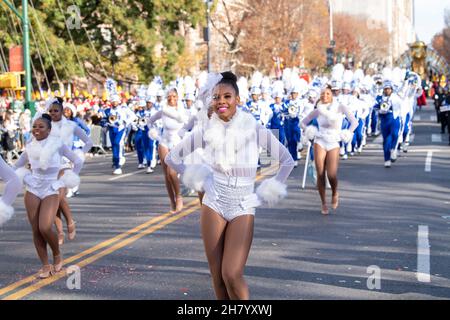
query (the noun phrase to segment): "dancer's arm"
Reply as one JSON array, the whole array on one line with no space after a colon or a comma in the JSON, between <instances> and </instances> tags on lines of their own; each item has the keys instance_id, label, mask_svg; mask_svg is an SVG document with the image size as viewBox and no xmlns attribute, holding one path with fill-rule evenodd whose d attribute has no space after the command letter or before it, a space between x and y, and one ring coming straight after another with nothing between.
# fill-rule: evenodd
<instances>
[{"instance_id":1,"label":"dancer's arm","mask_svg":"<svg viewBox=\"0 0 450 320\"><path fill-rule=\"evenodd\" d=\"M13 168L14 170L25 166L29 161L28 156L26 151L24 151L16 162L14 163Z\"/></svg>"},{"instance_id":2,"label":"dancer's arm","mask_svg":"<svg viewBox=\"0 0 450 320\"><path fill-rule=\"evenodd\" d=\"M93 144L92 140L90 138L81 127L77 126L74 131L74 135L75 135L85 144L82 149L83 153L87 153L92 148Z\"/></svg>"},{"instance_id":3,"label":"dancer's arm","mask_svg":"<svg viewBox=\"0 0 450 320\"><path fill-rule=\"evenodd\" d=\"M79 158L70 148L65 145L62 145L61 150L61 154L72 162L74 166L73 171L75 173L78 175L82 169L83 163L82 159Z\"/></svg>"},{"instance_id":4,"label":"dancer's arm","mask_svg":"<svg viewBox=\"0 0 450 320\"><path fill-rule=\"evenodd\" d=\"M258 146L268 150L268 151L274 159L279 161L279 168L277 173L274 178L280 182L285 183L290 174L293 169L295 164L293 159L286 147L280 143L280 141L275 137L271 131L267 129L262 125L258 124L257 128L258 132Z\"/></svg>"},{"instance_id":5,"label":"dancer's arm","mask_svg":"<svg viewBox=\"0 0 450 320\"><path fill-rule=\"evenodd\" d=\"M18 193L22 190L22 185L19 178L12 168L0 157L0 175L5 184L4 192L1 199L5 204L10 206L15 200Z\"/></svg>"},{"instance_id":6,"label":"dancer's arm","mask_svg":"<svg viewBox=\"0 0 450 320\"><path fill-rule=\"evenodd\" d=\"M301 125L302 130L305 130L306 128L313 119L317 118L319 114L319 110L317 109L316 109L311 112L302 120L300 125Z\"/></svg>"},{"instance_id":7,"label":"dancer's arm","mask_svg":"<svg viewBox=\"0 0 450 320\"><path fill-rule=\"evenodd\" d=\"M166 164L172 168L177 172L181 174L185 173L186 167L184 161L187 156L192 153L197 149L203 147L203 130L200 128L196 128L191 134L187 136L168 153L165 159ZM194 164L200 164L202 163L199 158L198 161L194 161Z\"/></svg>"},{"instance_id":8,"label":"dancer's arm","mask_svg":"<svg viewBox=\"0 0 450 320\"><path fill-rule=\"evenodd\" d=\"M349 107L341 104L339 108L341 109L341 110L346 116L350 123L351 124L349 129L347 129L351 132L355 132L354 131L358 126L358 122L351 111Z\"/></svg>"},{"instance_id":9,"label":"dancer's arm","mask_svg":"<svg viewBox=\"0 0 450 320\"><path fill-rule=\"evenodd\" d=\"M159 111L158 111L152 116L148 119L147 124L147 125L149 128L149 130L154 123L155 122L160 119L161 119L162 115L162 110L161 110Z\"/></svg>"}]
</instances>

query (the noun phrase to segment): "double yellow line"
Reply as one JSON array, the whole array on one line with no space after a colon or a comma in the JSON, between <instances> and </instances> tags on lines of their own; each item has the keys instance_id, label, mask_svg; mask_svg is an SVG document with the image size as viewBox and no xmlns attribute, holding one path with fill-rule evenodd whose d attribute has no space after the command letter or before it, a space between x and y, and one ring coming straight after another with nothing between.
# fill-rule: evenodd
<instances>
[{"instance_id":1,"label":"double yellow line","mask_svg":"<svg viewBox=\"0 0 450 320\"><path fill-rule=\"evenodd\" d=\"M76 263L79 268L84 267L138 240L143 237L161 229L167 225L172 223L182 218L191 214L200 208L198 199L188 203L180 213L168 213L155 217L144 223L136 227L92 247L76 255L63 260L66 266ZM66 276L66 272L63 271L53 276L33 283L36 279L36 275L32 275L5 287L0 289L0 294L1 300L18 300L36 291L57 281ZM265 170L265 174L257 176L256 180L260 180L264 176L273 172L273 167Z\"/></svg>"}]
</instances>

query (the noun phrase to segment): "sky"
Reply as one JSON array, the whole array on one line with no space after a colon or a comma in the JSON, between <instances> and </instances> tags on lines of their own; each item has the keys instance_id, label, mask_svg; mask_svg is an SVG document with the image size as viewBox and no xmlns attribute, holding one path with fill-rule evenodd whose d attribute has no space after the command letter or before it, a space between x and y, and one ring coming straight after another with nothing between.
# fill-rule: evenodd
<instances>
[{"instance_id":1,"label":"sky","mask_svg":"<svg viewBox=\"0 0 450 320\"><path fill-rule=\"evenodd\" d=\"M450 0L415 0L415 7L416 31L420 40L426 42L427 44L430 43L434 35L439 32L443 29L445 25L444 18L444 12L445 8L450 9Z\"/></svg>"}]
</instances>

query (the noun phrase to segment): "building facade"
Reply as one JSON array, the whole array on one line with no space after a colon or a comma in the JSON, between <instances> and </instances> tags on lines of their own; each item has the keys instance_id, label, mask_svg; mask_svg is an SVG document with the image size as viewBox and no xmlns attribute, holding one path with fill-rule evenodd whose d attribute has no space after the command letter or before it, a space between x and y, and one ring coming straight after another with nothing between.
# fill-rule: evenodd
<instances>
[{"instance_id":1,"label":"building facade","mask_svg":"<svg viewBox=\"0 0 450 320\"><path fill-rule=\"evenodd\" d=\"M389 53L390 52L389 60L391 64L399 58L403 53L409 49L408 45L416 41L416 34L414 28L414 0L331 0L334 12L339 13L344 13L367 18L368 26L379 27L380 23L386 26L390 35Z\"/></svg>"}]
</instances>

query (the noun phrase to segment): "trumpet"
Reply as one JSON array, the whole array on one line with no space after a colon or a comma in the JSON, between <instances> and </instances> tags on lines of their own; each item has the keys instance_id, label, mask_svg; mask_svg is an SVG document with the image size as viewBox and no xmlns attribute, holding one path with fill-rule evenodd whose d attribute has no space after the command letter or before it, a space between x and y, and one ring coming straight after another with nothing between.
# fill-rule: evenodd
<instances>
[{"instance_id":1,"label":"trumpet","mask_svg":"<svg viewBox=\"0 0 450 320\"><path fill-rule=\"evenodd\" d=\"M147 121L145 117L138 117L133 121L135 125L143 128L144 127L147 125Z\"/></svg>"},{"instance_id":2,"label":"trumpet","mask_svg":"<svg viewBox=\"0 0 450 320\"><path fill-rule=\"evenodd\" d=\"M117 120L117 115L110 115L108 118L109 123L112 124L116 122Z\"/></svg>"}]
</instances>

